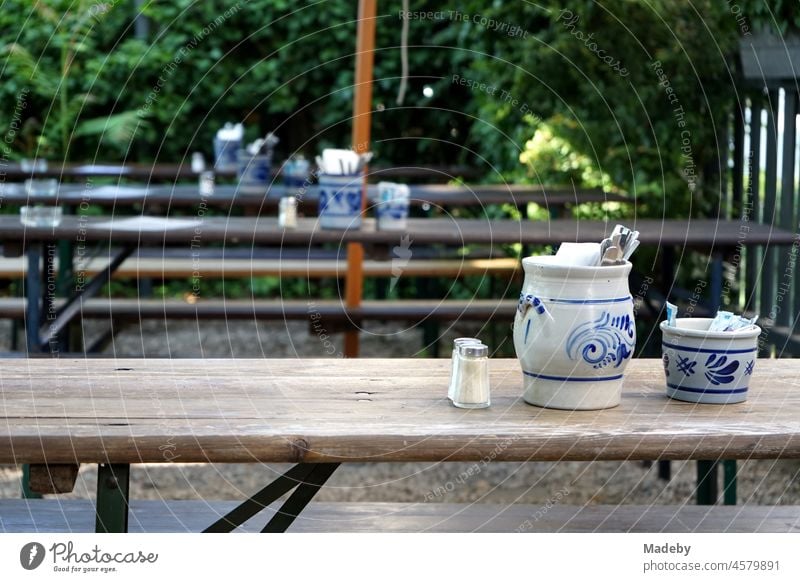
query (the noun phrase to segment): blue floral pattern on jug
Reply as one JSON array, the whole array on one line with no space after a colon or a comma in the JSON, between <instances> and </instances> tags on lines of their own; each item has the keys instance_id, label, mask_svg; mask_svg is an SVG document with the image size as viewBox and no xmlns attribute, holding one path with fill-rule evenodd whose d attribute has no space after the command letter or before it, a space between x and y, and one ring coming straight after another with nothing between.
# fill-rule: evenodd
<instances>
[{"instance_id":1,"label":"blue floral pattern on jug","mask_svg":"<svg viewBox=\"0 0 800 582\"><path fill-rule=\"evenodd\" d=\"M570 334L567 340L566 347L567 354L570 359L576 360L580 357L594 368L603 368L613 363L618 367L627 359L631 357L635 342L635 331L633 319L628 315L611 316L608 312L604 312L597 320L584 323L576 327Z\"/></svg>"},{"instance_id":2,"label":"blue floral pattern on jug","mask_svg":"<svg viewBox=\"0 0 800 582\"><path fill-rule=\"evenodd\" d=\"M740 362L737 360L728 361L728 357L725 355L715 354L711 353L705 363L707 370L705 373L706 378L714 385L727 384L733 382L734 378L734 373L738 370Z\"/></svg>"},{"instance_id":3,"label":"blue floral pattern on jug","mask_svg":"<svg viewBox=\"0 0 800 582\"><path fill-rule=\"evenodd\" d=\"M361 210L361 194L360 189L344 189L336 190L333 188L320 188L320 209L327 214L341 216L354 216L359 214Z\"/></svg>"},{"instance_id":4,"label":"blue floral pattern on jug","mask_svg":"<svg viewBox=\"0 0 800 582\"><path fill-rule=\"evenodd\" d=\"M382 202L376 206L376 210L378 217L386 219L397 220L401 220L408 217L408 205L407 201L400 203L390 202Z\"/></svg>"}]
</instances>

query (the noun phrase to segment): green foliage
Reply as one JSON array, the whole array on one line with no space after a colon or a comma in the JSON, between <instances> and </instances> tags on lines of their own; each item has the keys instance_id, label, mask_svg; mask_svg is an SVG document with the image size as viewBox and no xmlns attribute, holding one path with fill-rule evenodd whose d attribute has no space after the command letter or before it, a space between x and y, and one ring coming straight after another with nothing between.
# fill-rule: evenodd
<instances>
[{"instance_id":1,"label":"green foliage","mask_svg":"<svg viewBox=\"0 0 800 582\"><path fill-rule=\"evenodd\" d=\"M795 0L742 0L730 5L731 15L744 18L748 26L756 32L765 32L780 36L800 31L800 10Z\"/></svg>"},{"instance_id":2,"label":"green foliage","mask_svg":"<svg viewBox=\"0 0 800 582\"><path fill-rule=\"evenodd\" d=\"M740 23L727 4L706 0L691 3L657 0L491 2L468 1L436 3L412 0L410 10L437 12L409 21L409 86L404 104L396 104L400 72L400 3L379 3L372 135L377 159L396 164L472 164L490 181L519 180L611 186L636 198L638 215L661 215L669 204L670 216L713 212L720 195L718 152L737 83L733 63ZM282 139L279 155L301 151L311 156L323 147L350 143L356 4L329 0L297 3L271 0L146 2L142 10L150 31L139 39L135 34L133 0L111 2L7 0L0 15L0 43L3 47L0 98L10 105L23 89L31 91L23 117L29 131L17 134L16 155L39 146L74 159L107 159L126 155L141 160L176 161L199 149L210 156L213 133L224 121L245 120L250 138L274 129ZM741 1L742 12L757 25L781 31L799 25L794 2ZM6 106L0 124L9 128L13 112ZM683 130L689 131L689 159L683 149ZM693 193L685 173L697 179ZM681 126L674 110L682 106Z\"/></svg>"},{"instance_id":3,"label":"green foliage","mask_svg":"<svg viewBox=\"0 0 800 582\"><path fill-rule=\"evenodd\" d=\"M579 152L564 138L558 135L553 123L540 122L535 124L536 128L532 138L526 142L524 151L519 156L520 162L528 168L528 176L532 181L544 184L578 184L586 186L612 188L610 178L599 170L588 156Z\"/></svg>"},{"instance_id":4,"label":"green foliage","mask_svg":"<svg viewBox=\"0 0 800 582\"><path fill-rule=\"evenodd\" d=\"M0 30L12 31L16 36L0 37L0 62L4 62L3 81L7 81L0 92L3 99L16 104L13 114L4 113L6 127L20 126L20 130L5 142L14 145L6 153L13 157L25 156L68 157L73 146L81 152L86 145L116 149L118 155L124 153L137 121L133 112L128 111L110 115L92 116L105 107L110 95L104 95L99 100L93 93L92 65L102 56L94 32L98 3L87 0L72 2L60 0L52 2L7 2L0 17ZM19 28L19 14L27 10L26 27Z\"/></svg>"},{"instance_id":5,"label":"green foliage","mask_svg":"<svg viewBox=\"0 0 800 582\"><path fill-rule=\"evenodd\" d=\"M582 184L611 183L637 200L638 215L661 215L669 199L669 216L712 212L719 198L718 133L726 124L735 94L735 78L729 68L738 32L737 23L724 7L710 0L692 4L667 1L616 1L604 2L546 2L535 5L495 4L488 17L527 24L528 38L514 38L498 35L478 34L472 44L476 57L469 67L483 80L488 79L530 106L536 119L541 120L559 142L557 155L565 156L566 175L578 179L591 167ZM495 122L473 126L471 140L481 141L493 161L519 156L520 133L510 140L492 127L506 119L507 111L493 95L475 94L485 119ZM553 178L553 156L538 160L527 150L522 157L543 171L547 182ZM684 130L690 138L689 158L682 149ZM696 187L692 193L685 172L694 172ZM527 126L518 122L514 128L524 132ZM600 56L621 64L614 67ZM479 10L479 2L470 2L472 8ZM583 160L575 167L570 158Z\"/></svg>"}]
</instances>

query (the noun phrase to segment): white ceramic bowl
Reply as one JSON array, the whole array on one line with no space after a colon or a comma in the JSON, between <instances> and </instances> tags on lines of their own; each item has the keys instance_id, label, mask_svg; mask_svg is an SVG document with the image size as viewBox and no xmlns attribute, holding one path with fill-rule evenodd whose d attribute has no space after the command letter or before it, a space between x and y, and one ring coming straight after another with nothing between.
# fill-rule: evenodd
<instances>
[{"instance_id":1,"label":"white ceramic bowl","mask_svg":"<svg viewBox=\"0 0 800 582\"><path fill-rule=\"evenodd\" d=\"M666 376L666 390L669 397L684 401L708 404L726 404L746 401L749 382L754 371L757 357L758 339L762 329L757 326L729 332L714 332L708 331L712 318L678 318L674 327L668 326L666 321L661 323L663 364Z\"/></svg>"}]
</instances>

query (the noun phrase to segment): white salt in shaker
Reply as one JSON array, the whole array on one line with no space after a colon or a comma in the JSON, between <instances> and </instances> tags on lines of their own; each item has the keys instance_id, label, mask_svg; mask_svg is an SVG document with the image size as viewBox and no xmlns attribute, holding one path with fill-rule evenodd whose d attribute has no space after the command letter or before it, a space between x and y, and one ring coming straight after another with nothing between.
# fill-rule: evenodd
<instances>
[{"instance_id":1,"label":"white salt in shaker","mask_svg":"<svg viewBox=\"0 0 800 582\"><path fill-rule=\"evenodd\" d=\"M215 176L213 171L204 171L200 173L199 182L199 187L200 195L203 197L211 196L214 192L215 182Z\"/></svg>"},{"instance_id":2,"label":"white salt in shaker","mask_svg":"<svg viewBox=\"0 0 800 582\"><path fill-rule=\"evenodd\" d=\"M456 384L453 397L453 404L460 408L485 408L490 406L490 393L488 355L488 346L481 344L466 344L459 346L458 352L456 378Z\"/></svg>"},{"instance_id":3,"label":"white salt in shaker","mask_svg":"<svg viewBox=\"0 0 800 582\"><path fill-rule=\"evenodd\" d=\"M279 216L278 218L279 226L283 228L297 228L297 199L293 196L282 197L279 203Z\"/></svg>"},{"instance_id":4,"label":"white salt in shaker","mask_svg":"<svg viewBox=\"0 0 800 582\"><path fill-rule=\"evenodd\" d=\"M191 169L193 173L199 174L205 171L206 164L202 152L193 152L191 159Z\"/></svg>"},{"instance_id":5,"label":"white salt in shaker","mask_svg":"<svg viewBox=\"0 0 800 582\"><path fill-rule=\"evenodd\" d=\"M474 338L463 337L461 338L456 338L453 343L453 347L451 359L451 371L448 392L448 397L452 402L457 380L456 374L458 370L457 362L458 358L458 349L460 345L471 344L481 344L480 339Z\"/></svg>"}]
</instances>

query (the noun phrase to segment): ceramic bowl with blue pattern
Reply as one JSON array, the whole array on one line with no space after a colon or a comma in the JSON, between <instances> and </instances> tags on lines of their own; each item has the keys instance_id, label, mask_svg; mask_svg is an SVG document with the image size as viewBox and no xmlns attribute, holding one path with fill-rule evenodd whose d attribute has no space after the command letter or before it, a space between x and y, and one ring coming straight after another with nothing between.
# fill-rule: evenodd
<instances>
[{"instance_id":1,"label":"ceramic bowl with blue pattern","mask_svg":"<svg viewBox=\"0 0 800 582\"><path fill-rule=\"evenodd\" d=\"M761 328L754 326L739 330L724 332L708 331L712 318L677 318L675 326L668 326L666 320L660 324L662 335L662 356L666 379L667 396L684 401L707 404L727 404L746 401L749 384L755 369L758 350L758 338L761 333Z\"/></svg>"},{"instance_id":2,"label":"ceramic bowl with blue pattern","mask_svg":"<svg viewBox=\"0 0 800 582\"><path fill-rule=\"evenodd\" d=\"M332 175L320 174L318 183L319 197L319 226L324 229L360 229L362 222L362 200L363 176L359 174L355 175Z\"/></svg>"}]
</instances>

